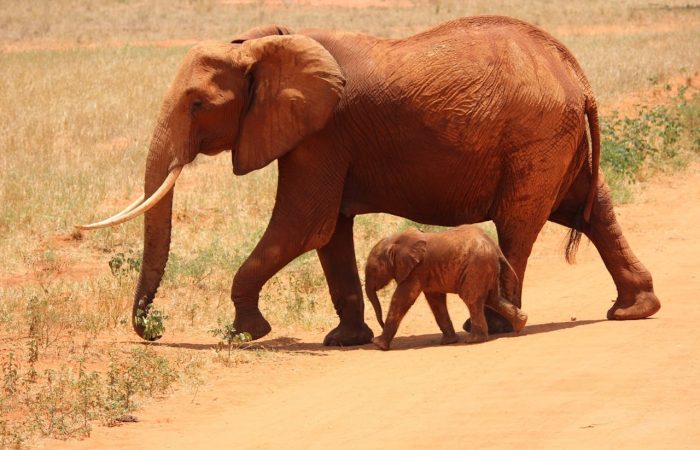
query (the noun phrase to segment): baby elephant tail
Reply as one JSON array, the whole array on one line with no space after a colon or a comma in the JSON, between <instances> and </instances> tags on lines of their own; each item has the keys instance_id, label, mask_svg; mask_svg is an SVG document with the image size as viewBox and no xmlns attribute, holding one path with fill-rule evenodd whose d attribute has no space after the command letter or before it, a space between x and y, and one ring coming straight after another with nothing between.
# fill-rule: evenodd
<instances>
[{"instance_id":1,"label":"baby elephant tail","mask_svg":"<svg viewBox=\"0 0 700 450\"><path fill-rule=\"evenodd\" d=\"M500 272L499 287L501 296L520 308L521 302L519 291L519 279L512 267L501 252L499 255Z\"/></svg>"}]
</instances>

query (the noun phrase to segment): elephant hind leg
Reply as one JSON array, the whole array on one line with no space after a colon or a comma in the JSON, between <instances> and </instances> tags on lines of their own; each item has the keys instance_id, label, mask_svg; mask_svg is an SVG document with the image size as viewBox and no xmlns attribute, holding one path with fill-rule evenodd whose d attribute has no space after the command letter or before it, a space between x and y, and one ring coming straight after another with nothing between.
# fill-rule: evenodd
<instances>
[{"instance_id":1,"label":"elephant hind leg","mask_svg":"<svg viewBox=\"0 0 700 450\"><path fill-rule=\"evenodd\" d=\"M487 305L509 321L515 332L520 332L524 327L527 321L527 315L510 302L506 300L498 294L498 290L494 289Z\"/></svg>"},{"instance_id":2,"label":"elephant hind leg","mask_svg":"<svg viewBox=\"0 0 700 450\"><path fill-rule=\"evenodd\" d=\"M497 229L499 245L503 254L510 264L518 279L518 285L513 295L512 302L518 309L521 305L523 282L528 259L535 241L540 231L546 222L552 207L554 200L546 195L547 190L540 188L541 196L533 196L528 190L530 186L537 186L535 181L522 180L513 189L512 199L502 205L492 219ZM487 308L484 314L488 325L489 334L508 333L514 331L511 321L505 318L493 309ZM464 323L465 331L471 332L472 326L472 318Z\"/></svg>"},{"instance_id":3,"label":"elephant hind leg","mask_svg":"<svg viewBox=\"0 0 700 450\"><path fill-rule=\"evenodd\" d=\"M660 308L660 302L654 292L651 274L636 257L625 238L615 215L609 190L601 179L598 184L598 190L592 207L590 223L582 225L582 232L592 241L599 253L617 288L618 296L614 304L607 314L609 320L628 320L646 318L656 313ZM573 227L580 207L583 203L590 176L586 171L581 171L571 188L555 212L550 216L550 220L568 227Z\"/></svg>"},{"instance_id":4,"label":"elephant hind leg","mask_svg":"<svg viewBox=\"0 0 700 450\"><path fill-rule=\"evenodd\" d=\"M467 292L460 293L460 296L468 307L470 315L471 328L465 342L470 343L476 343L488 340L489 334L489 330L485 315L485 307L486 301L490 293L488 292L479 292L471 289Z\"/></svg>"}]
</instances>

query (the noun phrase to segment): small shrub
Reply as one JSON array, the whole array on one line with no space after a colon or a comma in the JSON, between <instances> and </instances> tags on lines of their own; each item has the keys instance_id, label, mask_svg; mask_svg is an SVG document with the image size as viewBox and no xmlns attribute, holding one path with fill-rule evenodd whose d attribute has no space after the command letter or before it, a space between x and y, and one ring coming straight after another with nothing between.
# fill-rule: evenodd
<instances>
[{"instance_id":1,"label":"small shrub","mask_svg":"<svg viewBox=\"0 0 700 450\"><path fill-rule=\"evenodd\" d=\"M107 405L112 417L135 409L133 397L138 394L146 394L152 397L166 392L177 379L177 375L166 358L157 354L152 348L147 346L142 348L138 347L131 350L129 357L126 361L118 361L112 357L107 375L108 382Z\"/></svg>"},{"instance_id":2,"label":"small shrub","mask_svg":"<svg viewBox=\"0 0 700 450\"><path fill-rule=\"evenodd\" d=\"M144 328L144 338L149 341L155 340L163 336L165 329L165 322L169 317L161 310L153 307L145 308L142 301L138 304L141 306L137 309L136 318L136 324Z\"/></svg>"},{"instance_id":3,"label":"small shrub","mask_svg":"<svg viewBox=\"0 0 700 450\"><path fill-rule=\"evenodd\" d=\"M133 274L138 274L140 270L142 261L142 256L130 249L125 253L121 252L114 254L108 263L112 275L121 281L123 278Z\"/></svg>"},{"instance_id":4,"label":"small shrub","mask_svg":"<svg viewBox=\"0 0 700 450\"><path fill-rule=\"evenodd\" d=\"M225 347L227 350L227 357L226 362L231 363L231 353L234 348L239 348L241 345L251 341L252 337L248 332L237 333L233 322L225 322L220 319L217 322L218 326L209 330L212 335L219 338L220 340L217 347L217 353L220 353Z\"/></svg>"},{"instance_id":5,"label":"small shrub","mask_svg":"<svg viewBox=\"0 0 700 450\"><path fill-rule=\"evenodd\" d=\"M76 395L77 387L80 383L80 377L85 375L81 370L77 380L71 369L64 369L59 371L48 369L44 372L45 382L40 384L40 388L26 396L24 400L33 424L42 436L58 437L85 436L91 430L88 421L92 416L92 408L87 408Z\"/></svg>"},{"instance_id":6,"label":"small shrub","mask_svg":"<svg viewBox=\"0 0 700 450\"><path fill-rule=\"evenodd\" d=\"M2 366L3 378L3 391L8 395L12 395L17 391L18 387L19 376L18 371L18 366L14 359L14 353L10 352L8 355L7 361L4 362Z\"/></svg>"},{"instance_id":7,"label":"small shrub","mask_svg":"<svg viewBox=\"0 0 700 450\"><path fill-rule=\"evenodd\" d=\"M43 287L41 293L30 295L27 301L24 313L25 321L28 325L28 336L37 341L37 348L45 351L52 345L63 337L73 329L81 317L76 308L73 294L68 292L56 293L51 289Z\"/></svg>"},{"instance_id":8,"label":"small shrub","mask_svg":"<svg viewBox=\"0 0 700 450\"><path fill-rule=\"evenodd\" d=\"M680 168L687 164L691 151L697 153L700 146L700 134L697 130L700 122L700 98L697 94L689 99L685 98L685 89L679 89L678 95L670 105L640 106L637 115L633 117L621 117L617 111L601 120L601 168L617 202L631 199L630 186L642 179L647 173Z\"/></svg>"}]
</instances>

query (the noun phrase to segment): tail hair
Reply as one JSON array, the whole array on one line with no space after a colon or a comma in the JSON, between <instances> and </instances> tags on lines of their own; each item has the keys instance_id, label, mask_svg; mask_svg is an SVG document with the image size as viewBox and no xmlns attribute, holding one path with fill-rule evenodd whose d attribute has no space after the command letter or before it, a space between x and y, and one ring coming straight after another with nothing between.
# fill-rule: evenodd
<instances>
[{"instance_id":1,"label":"tail hair","mask_svg":"<svg viewBox=\"0 0 700 450\"><path fill-rule=\"evenodd\" d=\"M586 100L585 111L588 121L591 139L591 180L587 197L583 212L583 218L587 224L590 222L592 208L597 189L599 175L601 143L600 142L600 130L597 106L594 98L590 95Z\"/></svg>"},{"instance_id":2,"label":"tail hair","mask_svg":"<svg viewBox=\"0 0 700 450\"><path fill-rule=\"evenodd\" d=\"M584 221L584 209L575 215L574 223L569 232L565 250L565 259L568 264L575 264L576 260L576 256L583 234L582 229Z\"/></svg>"},{"instance_id":3,"label":"tail hair","mask_svg":"<svg viewBox=\"0 0 700 450\"><path fill-rule=\"evenodd\" d=\"M597 106L595 100L591 95L586 98L585 111L588 121L591 139L591 180L585 203L582 208L576 215L568 236L568 240L565 251L565 260L570 264L574 264L576 260L575 256L578 250L583 232L582 232L584 225L590 223L594 200L597 192L600 162L600 130Z\"/></svg>"}]
</instances>

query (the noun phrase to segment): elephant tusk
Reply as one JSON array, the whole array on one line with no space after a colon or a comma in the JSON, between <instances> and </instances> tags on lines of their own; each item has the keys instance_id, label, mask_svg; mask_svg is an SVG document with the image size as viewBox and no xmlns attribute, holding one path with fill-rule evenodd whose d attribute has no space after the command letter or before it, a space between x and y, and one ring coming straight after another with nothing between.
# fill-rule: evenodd
<instances>
[{"instance_id":1,"label":"elephant tusk","mask_svg":"<svg viewBox=\"0 0 700 450\"><path fill-rule=\"evenodd\" d=\"M146 200L141 203L143 196L133 203L120 213L102 221L86 225L75 225L75 227L81 230L92 230L114 226L128 221L146 212L156 205L173 187L182 170L182 165L173 169L169 174L161 186Z\"/></svg>"},{"instance_id":2,"label":"elephant tusk","mask_svg":"<svg viewBox=\"0 0 700 450\"><path fill-rule=\"evenodd\" d=\"M141 194L141 196L129 205L122 211L113 217L116 217L121 216L131 211L141 204L144 200L145 198L145 194Z\"/></svg>"},{"instance_id":3,"label":"elephant tusk","mask_svg":"<svg viewBox=\"0 0 700 450\"><path fill-rule=\"evenodd\" d=\"M141 196L133 202L127 206L124 210L102 221L87 225L76 225L77 228L82 229L93 229L100 228L103 226L109 226L108 223L112 220L121 217L135 209L138 206L143 203L146 194L141 194Z\"/></svg>"}]
</instances>

